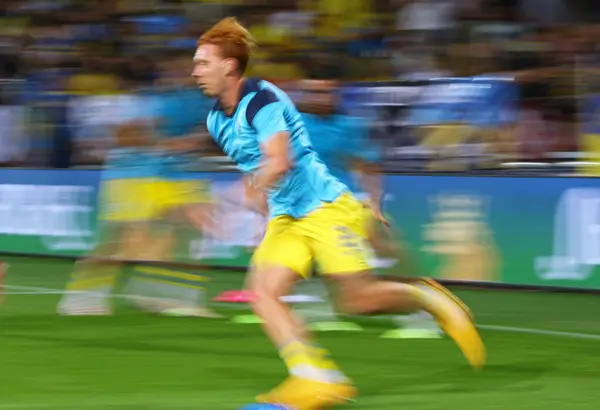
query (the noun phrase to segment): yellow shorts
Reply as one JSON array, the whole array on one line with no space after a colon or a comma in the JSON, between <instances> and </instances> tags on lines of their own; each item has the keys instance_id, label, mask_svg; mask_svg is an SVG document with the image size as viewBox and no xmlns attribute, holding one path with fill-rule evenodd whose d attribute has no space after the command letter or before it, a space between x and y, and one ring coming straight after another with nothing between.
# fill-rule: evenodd
<instances>
[{"instance_id":1,"label":"yellow shorts","mask_svg":"<svg viewBox=\"0 0 600 410\"><path fill-rule=\"evenodd\" d=\"M160 215L160 181L155 178L125 178L104 181L101 190L101 219L108 221L128 222L135 221L143 221L155 219Z\"/></svg>"},{"instance_id":2,"label":"yellow shorts","mask_svg":"<svg viewBox=\"0 0 600 410\"><path fill-rule=\"evenodd\" d=\"M129 178L108 180L103 183L101 194L101 219L106 221L125 222L156 220L164 216L166 212L183 205L210 202L209 182L203 181L172 181L149 177L151 178Z\"/></svg>"},{"instance_id":3,"label":"yellow shorts","mask_svg":"<svg viewBox=\"0 0 600 410\"><path fill-rule=\"evenodd\" d=\"M299 219L295 219L289 216L279 216L269 222L264 239L253 256L252 265L256 267L267 266L281 266L288 267L304 277L308 277L312 273L314 261L318 266L320 273L326 275L353 273L369 270L368 253L366 242L365 217L364 206L350 194L344 194L332 203L324 203L322 207Z\"/></svg>"},{"instance_id":4,"label":"yellow shorts","mask_svg":"<svg viewBox=\"0 0 600 410\"><path fill-rule=\"evenodd\" d=\"M163 200L161 205L164 210L169 210L180 206L192 204L211 203L210 183L208 181L200 180L162 180L161 183L162 196Z\"/></svg>"}]
</instances>

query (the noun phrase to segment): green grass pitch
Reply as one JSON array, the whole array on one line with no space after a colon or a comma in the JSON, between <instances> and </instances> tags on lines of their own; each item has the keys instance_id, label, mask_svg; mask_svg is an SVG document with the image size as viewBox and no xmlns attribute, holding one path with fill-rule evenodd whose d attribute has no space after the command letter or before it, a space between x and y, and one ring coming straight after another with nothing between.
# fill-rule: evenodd
<instances>
[{"instance_id":1,"label":"green grass pitch","mask_svg":"<svg viewBox=\"0 0 600 410\"><path fill-rule=\"evenodd\" d=\"M148 316L123 308L113 317L59 317L54 313L59 294L43 293L33 288L62 289L71 266L70 262L10 257L11 268L7 277L9 291L0 312L0 410L227 410L233 410L253 401L254 395L272 387L284 378L285 371L274 350L256 325L234 325L225 320L191 319ZM369 320L362 323L366 331L359 333L319 333L320 338L360 388L360 398L347 409L476 410L593 410L600 406L600 297L591 295L582 295L485 291L459 291L476 315L489 351L489 366L481 373L473 373L450 340L380 340L379 335L392 326L388 321ZM213 279L212 292L240 286L242 275L231 272L208 272Z\"/></svg>"}]
</instances>

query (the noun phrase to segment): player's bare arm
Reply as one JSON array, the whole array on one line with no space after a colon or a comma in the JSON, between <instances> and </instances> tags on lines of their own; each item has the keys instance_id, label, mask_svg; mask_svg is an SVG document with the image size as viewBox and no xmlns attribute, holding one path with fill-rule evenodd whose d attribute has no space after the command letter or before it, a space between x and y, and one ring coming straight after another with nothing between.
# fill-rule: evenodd
<instances>
[{"instance_id":1,"label":"player's bare arm","mask_svg":"<svg viewBox=\"0 0 600 410\"><path fill-rule=\"evenodd\" d=\"M363 161L357 161L357 167L359 171L359 175L361 180L361 185L365 190L369 196L371 209L376 219L389 227L389 222L385 217L381 209L382 195L383 190L381 172L379 167L376 163L372 163Z\"/></svg>"},{"instance_id":2,"label":"player's bare arm","mask_svg":"<svg viewBox=\"0 0 600 410\"><path fill-rule=\"evenodd\" d=\"M258 171L245 179L246 195L246 205L265 215L268 211L266 195L266 190L273 188L284 174L291 168L291 164L289 160L289 134L286 130L276 133L261 144L261 148L263 155L263 161Z\"/></svg>"},{"instance_id":3,"label":"player's bare arm","mask_svg":"<svg viewBox=\"0 0 600 410\"><path fill-rule=\"evenodd\" d=\"M260 168L254 178L254 186L259 189L264 190L272 188L287 171L292 167L289 158L289 133L286 131L281 131L270 137L265 143L261 144L261 149L263 153L263 162Z\"/></svg>"}]
</instances>

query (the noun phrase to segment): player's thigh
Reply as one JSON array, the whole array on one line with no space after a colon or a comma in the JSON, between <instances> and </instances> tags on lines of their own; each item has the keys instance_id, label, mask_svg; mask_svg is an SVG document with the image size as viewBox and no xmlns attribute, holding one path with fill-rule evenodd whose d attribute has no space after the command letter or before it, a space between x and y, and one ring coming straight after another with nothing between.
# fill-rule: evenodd
<instances>
[{"instance_id":1,"label":"player's thigh","mask_svg":"<svg viewBox=\"0 0 600 410\"><path fill-rule=\"evenodd\" d=\"M252 269L256 271L262 271L274 268L286 268L294 272L301 277L308 277L312 271L312 266L313 256L308 238L298 233L295 227L296 221L289 217L285 216L273 218L268 224L264 238L256 249L251 262Z\"/></svg>"},{"instance_id":2,"label":"player's thigh","mask_svg":"<svg viewBox=\"0 0 600 410\"><path fill-rule=\"evenodd\" d=\"M325 275L337 275L350 274L370 270L370 253L367 244L367 233L364 206L350 194L344 194L334 202L325 205L299 221L299 226L302 233L309 238L312 253L321 273Z\"/></svg>"},{"instance_id":3,"label":"player's thigh","mask_svg":"<svg viewBox=\"0 0 600 410\"><path fill-rule=\"evenodd\" d=\"M126 223L118 222L107 220L99 220L96 229L96 240L94 249L86 256L90 258L102 258L113 257L118 253L124 229L126 229Z\"/></svg>"},{"instance_id":4,"label":"player's thigh","mask_svg":"<svg viewBox=\"0 0 600 410\"><path fill-rule=\"evenodd\" d=\"M136 221L134 222L128 223L124 226L120 240L120 255L122 259L131 260L155 260L157 256L154 250L156 244L157 238L153 231L152 226L150 221Z\"/></svg>"}]
</instances>

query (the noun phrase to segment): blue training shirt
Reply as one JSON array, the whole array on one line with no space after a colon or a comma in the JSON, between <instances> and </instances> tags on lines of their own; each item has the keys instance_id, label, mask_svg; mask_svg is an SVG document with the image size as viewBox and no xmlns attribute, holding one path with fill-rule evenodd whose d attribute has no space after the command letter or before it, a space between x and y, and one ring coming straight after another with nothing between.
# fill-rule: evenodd
<instances>
[{"instance_id":1,"label":"blue training shirt","mask_svg":"<svg viewBox=\"0 0 600 410\"><path fill-rule=\"evenodd\" d=\"M198 126L203 123L209 110L213 103L197 89L184 88L158 89L154 94L154 114L157 122L156 131L158 139L166 139L183 137L193 133ZM168 179L190 179L188 168L195 163L196 157L191 155L167 153L164 158L164 163L162 169L163 176Z\"/></svg>"},{"instance_id":2,"label":"blue training shirt","mask_svg":"<svg viewBox=\"0 0 600 410\"><path fill-rule=\"evenodd\" d=\"M354 162L358 160L369 163L374 163L379 161L381 157L380 149L374 144L369 142L367 122L361 118L338 114L323 116L303 113L302 117L311 139L312 146L333 175L345 184L354 193L360 193L364 191L354 176L353 170Z\"/></svg>"},{"instance_id":3,"label":"blue training shirt","mask_svg":"<svg viewBox=\"0 0 600 410\"><path fill-rule=\"evenodd\" d=\"M283 91L267 81L256 79L246 79L237 108L231 116L227 116L218 101L209 113L207 121L207 127L213 139L224 152L237 163L240 170L245 173L251 173L259 168L262 155L260 144L265 143L278 132L288 132L292 168L284 175L275 188L269 189L268 200L271 217L286 215L299 219L321 206L322 202L332 202L349 189L340 180L333 176L312 148L309 136L300 114L291 100Z\"/></svg>"},{"instance_id":4,"label":"blue training shirt","mask_svg":"<svg viewBox=\"0 0 600 410\"><path fill-rule=\"evenodd\" d=\"M102 180L137 178L155 178L161 173L164 161L162 152L152 150L151 147L118 147L110 150L105 161L102 176ZM151 96L143 95L131 95L120 101L119 116L120 124L124 124L136 121L145 123L149 128L152 124L156 116L156 102Z\"/></svg>"},{"instance_id":5,"label":"blue training shirt","mask_svg":"<svg viewBox=\"0 0 600 410\"><path fill-rule=\"evenodd\" d=\"M125 147L121 148L115 148L110 151L107 156L102 174L102 180L141 178L155 178L161 172L163 161L163 155L159 152L154 152L144 148Z\"/></svg>"}]
</instances>

